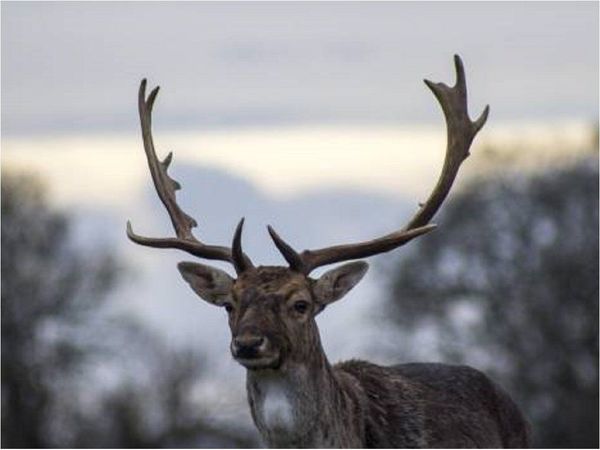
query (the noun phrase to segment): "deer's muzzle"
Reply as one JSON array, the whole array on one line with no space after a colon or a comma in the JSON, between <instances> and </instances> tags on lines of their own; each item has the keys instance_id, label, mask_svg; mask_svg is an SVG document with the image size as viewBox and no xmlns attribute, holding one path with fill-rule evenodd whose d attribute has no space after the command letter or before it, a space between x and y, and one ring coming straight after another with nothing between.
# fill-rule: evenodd
<instances>
[{"instance_id":1,"label":"deer's muzzle","mask_svg":"<svg viewBox=\"0 0 600 450\"><path fill-rule=\"evenodd\" d=\"M248 335L244 335L233 338L232 342L232 352L235 357L248 358L254 358L260 355L261 351L266 347L266 338L262 336Z\"/></svg>"},{"instance_id":2,"label":"deer's muzzle","mask_svg":"<svg viewBox=\"0 0 600 450\"><path fill-rule=\"evenodd\" d=\"M233 357L242 365L249 369L254 369L272 367L276 366L279 359L279 353L273 350L267 337L258 334L250 333L245 333L233 337L230 348Z\"/></svg>"}]
</instances>

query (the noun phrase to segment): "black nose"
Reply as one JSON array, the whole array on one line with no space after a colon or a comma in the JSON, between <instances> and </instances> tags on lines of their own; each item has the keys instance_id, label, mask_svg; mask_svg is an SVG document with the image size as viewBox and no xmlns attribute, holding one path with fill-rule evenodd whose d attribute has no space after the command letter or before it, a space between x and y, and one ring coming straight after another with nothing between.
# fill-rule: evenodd
<instances>
[{"instance_id":1,"label":"black nose","mask_svg":"<svg viewBox=\"0 0 600 450\"><path fill-rule=\"evenodd\" d=\"M232 349L234 356L242 358L253 358L258 357L260 352L261 348L265 342L265 338L261 336L246 334L243 335L237 336L232 340Z\"/></svg>"}]
</instances>

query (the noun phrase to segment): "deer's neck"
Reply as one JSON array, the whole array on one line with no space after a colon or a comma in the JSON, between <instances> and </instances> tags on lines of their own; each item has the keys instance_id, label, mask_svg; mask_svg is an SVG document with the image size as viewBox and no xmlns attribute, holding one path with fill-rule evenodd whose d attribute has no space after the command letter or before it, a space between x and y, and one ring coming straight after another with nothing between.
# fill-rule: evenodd
<instances>
[{"instance_id":1,"label":"deer's neck","mask_svg":"<svg viewBox=\"0 0 600 450\"><path fill-rule=\"evenodd\" d=\"M358 399L356 395L348 392L347 386L338 379L321 349L313 360L287 364L284 368L276 370L248 371L247 376L248 399L255 424L269 447L310 447L314 448L335 447L360 447L362 431L356 429L356 415Z\"/></svg>"}]
</instances>

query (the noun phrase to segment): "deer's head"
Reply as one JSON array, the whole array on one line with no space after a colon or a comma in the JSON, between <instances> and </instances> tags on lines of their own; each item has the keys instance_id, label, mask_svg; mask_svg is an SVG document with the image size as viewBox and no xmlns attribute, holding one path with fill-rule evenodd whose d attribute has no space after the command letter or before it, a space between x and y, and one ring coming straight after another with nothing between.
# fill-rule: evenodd
<instances>
[{"instance_id":1,"label":"deer's head","mask_svg":"<svg viewBox=\"0 0 600 450\"><path fill-rule=\"evenodd\" d=\"M369 241L297 252L269 226L268 231L276 246L288 263L287 267L254 266L242 249L241 239L244 219L241 220L234 234L232 245L227 247L206 244L198 240L191 231L197 222L180 209L176 201L175 192L181 186L166 173L172 158L171 152L162 162L157 159L151 132L151 111L158 92L157 87L145 98L146 80L142 81L139 91L138 102L144 146L152 178L158 195L168 212L176 234L176 238L150 238L136 235L128 222L127 233L132 242L151 247L180 249L200 258L225 261L232 264L237 275L236 279L222 270L199 263L181 262L178 267L183 277L200 297L210 303L227 309L232 334L231 351L235 359L249 369L277 368L289 361L304 361L311 356L319 340L315 316L329 304L341 298L361 280L368 267L365 262L357 261L338 266L314 280L309 274L318 267L349 260L355 260L390 251L435 228L430 221L446 198L461 164L469 154L470 144L487 119L489 107L473 122L468 118L465 77L462 61L455 55L457 79L455 86L449 87L442 83L425 82L440 102L447 124L448 142L444 164L439 180L427 200L403 228L386 235Z\"/></svg>"},{"instance_id":2,"label":"deer's head","mask_svg":"<svg viewBox=\"0 0 600 450\"><path fill-rule=\"evenodd\" d=\"M316 280L286 267L266 266L247 269L234 278L222 270L198 263L182 262L178 267L183 277L200 297L208 302L226 309L232 337L230 348L234 358L248 369L267 368L277 368L289 361L301 362L310 358L310 354L319 344L315 317L329 304L343 297L362 277L368 268L365 262L352 262L329 271Z\"/></svg>"}]
</instances>

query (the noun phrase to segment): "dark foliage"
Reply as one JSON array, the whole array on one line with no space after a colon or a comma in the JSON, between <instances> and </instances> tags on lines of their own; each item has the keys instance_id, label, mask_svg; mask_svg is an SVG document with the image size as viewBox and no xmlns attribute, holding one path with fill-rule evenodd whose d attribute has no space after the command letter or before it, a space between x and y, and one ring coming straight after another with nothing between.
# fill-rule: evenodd
<instances>
[{"instance_id":1,"label":"dark foliage","mask_svg":"<svg viewBox=\"0 0 600 450\"><path fill-rule=\"evenodd\" d=\"M2 447L220 447L257 445L253 435L243 430L234 430L208 421L192 395L200 380L204 367L199 353L168 348L155 336L134 322L111 315L104 300L116 281L120 268L105 250L84 251L71 244L69 218L47 206L42 185L31 175L19 175L2 170L2 285L1 289L2 315Z\"/></svg>"},{"instance_id":2,"label":"dark foliage","mask_svg":"<svg viewBox=\"0 0 600 450\"><path fill-rule=\"evenodd\" d=\"M100 395L95 408L86 412L82 427L78 429L74 445L78 447L173 448L207 447L211 448L230 447L250 448L258 444L256 432L227 424L216 423L206 418L206 408L211 406L198 401L197 389L203 381L204 366L203 359L199 353L191 350L168 348L158 339L145 330L130 324L128 330L127 344L118 355L113 354L116 363L129 366L126 376L113 388Z\"/></svg>"},{"instance_id":3,"label":"dark foliage","mask_svg":"<svg viewBox=\"0 0 600 450\"><path fill-rule=\"evenodd\" d=\"M494 180L480 180L450 202L438 219L442 229L420 240L399 264L393 275L393 296L390 302L394 319L409 336L425 328L433 335L438 356L449 362L466 363L488 371L510 392L532 422L536 446L547 447L598 447L598 244L598 164L595 157L575 165L533 176L507 176ZM405 351L408 356L415 354L408 339Z\"/></svg>"},{"instance_id":4,"label":"dark foliage","mask_svg":"<svg viewBox=\"0 0 600 450\"><path fill-rule=\"evenodd\" d=\"M2 255L1 267L2 283L1 291L2 313L2 446L23 447L42 447L49 444L47 437L50 433L48 419L55 404L55 392L62 379L75 370L86 356L88 344L82 339L74 339L77 327L89 318L89 314L99 309L105 293L116 281L115 265L106 254L95 254L93 258L77 253L69 244L69 224L66 217L49 209L45 201L42 187L38 180L32 176L12 174L2 171L2 224L1 233Z\"/></svg>"}]
</instances>

